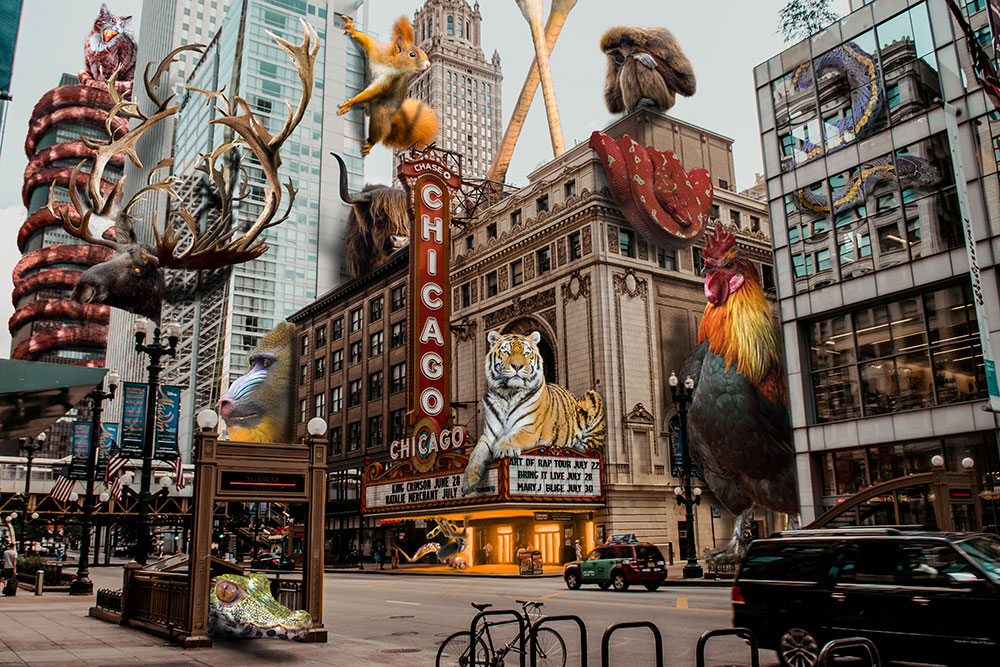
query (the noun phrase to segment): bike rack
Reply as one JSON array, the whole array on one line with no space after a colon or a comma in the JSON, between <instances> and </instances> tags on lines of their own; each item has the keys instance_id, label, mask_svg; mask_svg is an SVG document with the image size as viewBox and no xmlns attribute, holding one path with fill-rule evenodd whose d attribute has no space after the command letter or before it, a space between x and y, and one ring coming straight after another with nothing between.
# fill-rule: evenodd
<instances>
[{"instance_id":1,"label":"bike rack","mask_svg":"<svg viewBox=\"0 0 1000 667\"><path fill-rule=\"evenodd\" d=\"M709 639L721 636L736 636L744 639L750 644L751 654L751 667L760 667L759 648L753 633L748 628L729 628L725 629L716 629L705 632L700 637L697 644L696 667L705 667L705 649Z\"/></svg>"},{"instance_id":2,"label":"bike rack","mask_svg":"<svg viewBox=\"0 0 1000 667\"><path fill-rule=\"evenodd\" d=\"M470 625L470 633L472 642L471 647L471 661L468 667L476 667L475 642L477 631L477 626L480 620L489 616L510 616L514 618L519 626L520 667L526 667L525 658L526 653L525 646L525 635L530 626L522 614L515 610L485 610L478 613L473 619Z\"/></svg>"},{"instance_id":3,"label":"bike rack","mask_svg":"<svg viewBox=\"0 0 1000 667\"><path fill-rule=\"evenodd\" d=\"M602 667L610 667L609 643L611 635L618 630L632 628L648 628L653 634L655 644L656 658L655 667L663 667L663 645L662 636L659 629L654 623L647 621L636 621L634 622L625 622L616 624L609 626L602 637L601 650L601 663Z\"/></svg>"},{"instance_id":4,"label":"bike rack","mask_svg":"<svg viewBox=\"0 0 1000 667\"><path fill-rule=\"evenodd\" d=\"M578 627L580 632L581 660L581 667L588 667L588 636L586 626L584 622L579 616L573 615L556 615L544 617L537 621L531 629L529 644L531 656L530 663L530 667L537 667L537 631L544 624L567 621L573 621Z\"/></svg>"},{"instance_id":5,"label":"bike rack","mask_svg":"<svg viewBox=\"0 0 1000 667\"><path fill-rule=\"evenodd\" d=\"M817 659L816 667L825 667L830 663L835 652L840 649L861 647L867 649L869 656L869 664L872 667L880 667L881 663L879 653L876 647L869 639L861 637L852 637L841 639L833 640L827 643L822 649Z\"/></svg>"}]
</instances>

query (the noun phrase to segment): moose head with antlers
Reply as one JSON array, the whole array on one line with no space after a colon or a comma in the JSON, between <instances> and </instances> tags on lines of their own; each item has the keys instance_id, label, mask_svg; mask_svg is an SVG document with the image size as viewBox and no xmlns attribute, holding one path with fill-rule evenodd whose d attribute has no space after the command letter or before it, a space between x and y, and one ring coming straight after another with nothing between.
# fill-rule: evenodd
<instances>
[{"instance_id":1,"label":"moose head with antlers","mask_svg":"<svg viewBox=\"0 0 1000 667\"><path fill-rule=\"evenodd\" d=\"M221 198L221 211L204 230L183 204L174 187L179 180L175 175L154 181L156 173L173 165L173 158L162 159L151 171L147 184L123 205L124 175L109 189L101 187L104 169L114 155L125 154L137 167L143 167L135 150L139 138L153 126L178 112L178 105L168 106L173 95L161 99L155 91L176 55L185 50L203 50L202 45L186 45L171 51L149 75L155 63L148 64L144 76L145 90L157 109L150 115L141 112L137 103L122 98L115 88L116 72L106 81L113 105L105 125L110 139L104 144L81 137L88 147L95 151L85 192L90 207L85 206L75 183L87 160L74 167L69 182L70 205L56 203L54 186L50 191L48 207L69 234L86 242L114 249L110 259L85 271L78 280L71 298L80 303L101 303L160 321L164 283L163 269L188 270L215 269L252 260L263 254L269 247L259 237L264 230L279 224L288 218L296 193L290 180L284 185L289 199L284 215L278 217L283 192L277 173L281 163L279 149L302 119L311 98L319 39L313 28L303 21L305 32L302 44L294 45L272 34L272 38L293 60L301 80L302 94L294 111L287 101L288 116L279 132L274 136L238 94L227 100L222 92L188 88L205 96L207 104L216 104L217 117L208 123L225 125L231 132L229 140L199 158L197 170L203 173ZM266 179L262 208L254 221L240 226L233 219L232 204L248 195L246 172L229 168L225 154L241 149L253 154ZM132 227L136 220L129 211L146 192L164 191L175 203L163 228L151 221L154 243L140 243ZM117 139L111 127L118 116L141 122ZM113 226L115 231L113 240L102 234ZM242 185L236 187L242 173Z\"/></svg>"}]
</instances>

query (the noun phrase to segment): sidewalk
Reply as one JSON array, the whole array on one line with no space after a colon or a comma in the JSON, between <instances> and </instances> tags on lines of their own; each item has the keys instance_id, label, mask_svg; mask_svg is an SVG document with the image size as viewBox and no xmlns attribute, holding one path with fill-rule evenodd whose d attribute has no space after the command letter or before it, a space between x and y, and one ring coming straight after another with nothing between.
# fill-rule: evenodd
<instances>
[{"instance_id":1,"label":"sidewalk","mask_svg":"<svg viewBox=\"0 0 1000 667\"><path fill-rule=\"evenodd\" d=\"M218 667L270 665L304 663L342 667L376 664L391 667L411 667L415 664L431 664L433 657L426 649L398 654L385 650L385 644L336 633L336 623L327 624L329 639L328 644L306 644L282 640L217 641L212 648L187 650L171 645L165 640L134 629L115 625L89 617L86 613L96 598L54 593L36 597L22 590L14 597L0 597L0 666L63 667L86 665L109 667L131 664L146 664L161 667L182 667L204 665Z\"/></svg>"}]
</instances>

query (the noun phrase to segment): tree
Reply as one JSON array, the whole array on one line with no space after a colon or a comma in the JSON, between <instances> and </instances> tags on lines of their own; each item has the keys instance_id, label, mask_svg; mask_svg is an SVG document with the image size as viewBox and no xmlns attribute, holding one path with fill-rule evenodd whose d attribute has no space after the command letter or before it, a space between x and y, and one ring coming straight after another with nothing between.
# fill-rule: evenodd
<instances>
[{"instance_id":1,"label":"tree","mask_svg":"<svg viewBox=\"0 0 1000 667\"><path fill-rule=\"evenodd\" d=\"M790 0L779 12L779 28L786 42L799 38L804 39L818 32L826 26L840 18L839 14L831 9L830 6L833 0Z\"/></svg>"}]
</instances>

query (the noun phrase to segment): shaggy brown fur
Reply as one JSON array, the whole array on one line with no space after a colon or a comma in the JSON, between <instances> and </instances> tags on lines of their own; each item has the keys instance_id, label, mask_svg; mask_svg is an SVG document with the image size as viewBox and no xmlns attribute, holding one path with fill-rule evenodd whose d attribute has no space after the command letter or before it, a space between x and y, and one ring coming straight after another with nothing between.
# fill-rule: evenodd
<instances>
[{"instance_id":1,"label":"shaggy brown fur","mask_svg":"<svg viewBox=\"0 0 1000 667\"><path fill-rule=\"evenodd\" d=\"M386 262L392 253L408 244L410 225L410 211L406 193L403 189L382 185L367 185L356 195L351 195L348 190L346 168L340 156L333 154L341 165L341 198L353 206L347 222L347 232L345 238L345 250L348 272L352 278L367 274Z\"/></svg>"},{"instance_id":2,"label":"shaggy brown fur","mask_svg":"<svg viewBox=\"0 0 1000 667\"><path fill-rule=\"evenodd\" d=\"M600 47L608 56L604 95L607 107L613 113L632 111L644 103L659 111L665 111L671 108L675 101L675 94L690 96L695 93L696 85L692 64L672 33L663 27L637 27L617 26L608 29L601 38Z\"/></svg>"}]
</instances>

